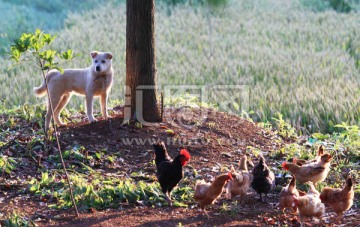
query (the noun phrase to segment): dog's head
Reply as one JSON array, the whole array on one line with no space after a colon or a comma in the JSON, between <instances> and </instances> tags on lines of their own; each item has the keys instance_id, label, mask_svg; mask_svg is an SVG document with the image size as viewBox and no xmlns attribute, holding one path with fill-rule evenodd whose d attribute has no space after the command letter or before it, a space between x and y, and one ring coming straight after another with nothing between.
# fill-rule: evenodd
<instances>
[{"instance_id":1,"label":"dog's head","mask_svg":"<svg viewBox=\"0 0 360 227\"><path fill-rule=\"evenodd\" d=\"M102 52L92 51L90 54L92 58L92 70L96 73L105 73L111 70L112 64L112 60L113 56L111 53L107 52Z\"/></svg>"}]
</instances>

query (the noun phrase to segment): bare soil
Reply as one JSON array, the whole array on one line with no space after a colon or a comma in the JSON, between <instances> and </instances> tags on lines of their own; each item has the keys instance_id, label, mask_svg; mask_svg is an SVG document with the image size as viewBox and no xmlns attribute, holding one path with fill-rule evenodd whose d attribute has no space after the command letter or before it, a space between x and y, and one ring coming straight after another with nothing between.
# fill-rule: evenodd
<instances>
[{"instance_id":1,"label":"bare soil","mask_svg":"<svg viewBox=\"0 0 360 227\"><path fill-rule=\"evenodd\" d=\"M112 120L101 120L93 124L88 124L78 116L74 118L78 123L69 123L67 127L59 128L62 150L77 144L84 146L86 150L90 152L104 149L108 152L120 154L121 160L108 167L95 165L93 168L99 171L115 173L130 177L130 173L142 171L150 175L155 175L156 167L152 164L153 156L152 141L163 140L167 145L170 156L174 157L182 147L188 149L192 156L191 160L184 169L185 174L195 168L203 178L208 179L217 175L222 171L221 166L237 165L240 155L254 148L259 148L267 158L286 143L291 142L280 138L270 131L266 131L253 123L237 116L208 109L196 109L183 107L179 109L166 109L164 122L147 125L123 124L122 108L115 108ZM81 210L79 218L75 217L73 209L63 210L49 209L46 203L22 189L21 182L30 177L39 176L39 163L46 166L46 157L57 152L55 147L52 151L46 153L41 150L37 153L42 159L23 158L24 165L20 166L9 176L0 178L0 213L5 216L13 211L20 213L32 218L38 226L175 226L179 225L194 226L286 226L300 226L297 215L288 211L282 212L276 206L278 200L277 196L282 186L286 185L286 179L281 178L277 179L277 186L269 195L266 203L259 201L258 195L253 191L249 191L244 199L230 209L223 208L233 202L224 195L213 205L208 208L210 220L198 208L195 203L188 204L188 208L145 206L141 204L119 204L119 208L103 210ZM359 209L354 206L341 223L346 226L354 226L354 223L360 223ZM36 128L33 124L19 120L18 124L28 132ZM327 207L327 215L324 220L328 227L334 215ZM269 158L268 165L274 167L275 173L279 163ZM10 145L6 151L14 157L18 151L12 150ZM17 142L25 147L26 139L19 137ZM256 165L257 159L251 153L252 160ZM315 225L313 221L309 221L308 226Z\"/></svg>"}]
</instances>

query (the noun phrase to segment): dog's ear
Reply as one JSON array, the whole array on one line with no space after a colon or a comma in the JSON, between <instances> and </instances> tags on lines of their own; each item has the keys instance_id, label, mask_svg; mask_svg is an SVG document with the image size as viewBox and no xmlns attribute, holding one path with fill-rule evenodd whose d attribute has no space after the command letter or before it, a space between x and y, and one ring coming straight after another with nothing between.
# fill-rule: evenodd
<instances>
[{"instance_id":1,"label":"dog's ear","mask_svg":"<svg viewBox=\"0 0 360 227\"><path fill-rule=\"evenodd\" d=\"M90 54L92 58L95 58L98 54L98 52L96 51L92 51Z\"/></svg>"},{"instance_id":2,"label":"dog's ear","mask_svg":"<svg viewBox=\"0 0 360 227\"><path fill-rule=\"evenodd\" d=\"M112 53L108 52L107 52L104 54L107 59L111 60L113 57Z\"/></svg>"}]
</instances>

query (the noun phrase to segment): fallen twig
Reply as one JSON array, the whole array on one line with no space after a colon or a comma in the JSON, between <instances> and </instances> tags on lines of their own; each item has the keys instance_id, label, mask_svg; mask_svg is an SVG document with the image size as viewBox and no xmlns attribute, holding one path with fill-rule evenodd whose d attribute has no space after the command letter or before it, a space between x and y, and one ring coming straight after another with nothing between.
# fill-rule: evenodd
<instances>
[{"instance_id":1,"label":"fallen twig","mask_svg":"<svg viewBox=\"0 0 360 227\"><path fill-rule=\"evenodd\" d=\"M0 151L9 147L14 143L16 143L16 140L20 138L20 136L24 133L27 128L25 127L16 137L12 139L2 146L0 147Z\"/></svg>"}]
</instances>

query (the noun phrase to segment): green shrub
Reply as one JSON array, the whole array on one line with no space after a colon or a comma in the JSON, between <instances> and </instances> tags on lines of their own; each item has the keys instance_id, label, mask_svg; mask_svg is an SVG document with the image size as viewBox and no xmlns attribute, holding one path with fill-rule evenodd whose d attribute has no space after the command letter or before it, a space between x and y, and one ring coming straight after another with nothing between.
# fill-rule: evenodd
<instances>
[{"instance_id":1,"label":"green shrub","mask_svg":"<svg viewBox=\"0 0 360 227\"><path fill-rule=\"evenodd\" d=\"M335 12L344 13L348 13L352 11L356 11L359 7L360 0L301 0L302 4L306 7L318 12L324 11L330 9L337 11Z\"/></svg>"},{"instance_id":2,"label":"green shrub","mask_svg":"<svg viewBox=\"0 0 360 227\"><path fill-rule=\"evenodd\" d=\"M354 9L352 7L349 0L326 0L330 3L329 4L335 11L343 13L348 13Z\"/></svg>"}]
</instances>

